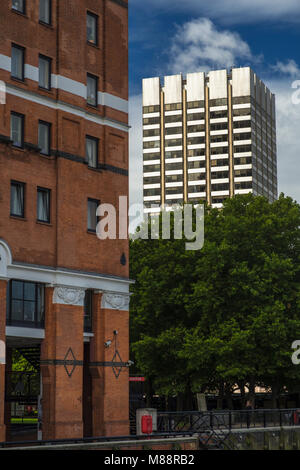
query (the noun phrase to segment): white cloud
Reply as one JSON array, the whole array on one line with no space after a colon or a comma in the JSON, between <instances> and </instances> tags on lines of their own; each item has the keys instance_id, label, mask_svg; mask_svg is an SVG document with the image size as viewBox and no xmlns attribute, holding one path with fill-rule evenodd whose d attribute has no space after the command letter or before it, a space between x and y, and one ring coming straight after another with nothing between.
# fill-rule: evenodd
<instances>
[{"instance_id":1,"label":"white cloud","mask_svg":"<svg viewBox=\"0 0 300 470\"><path fill-rule=\"evenodd\" d=\"M169 67L171 73L189 72L214 69L227 68L236 65L241 61L254 62L259 59L252 55L250 48L246 42L242 40L239 34L226 30L218 30L211 20L204 18L197 18L177 27L177 31L171 42L171 47L168 55L170 56Z\"/></svg>"},{"instance_id":2,"label":"white cloud","mask_svg":"<svg viewBox=\"0 0 300 470\"><path fill-rule=\"evenodd\" d=\"M293 104L292 97L295 91L292 87L292 81L287 79L265 81L267 85L276 96L277 130L277 144L278 166L279 193L283 192L300 202L300 167L299 162L300 156L299 139L300 117L300 104Z\"/></svg>"},{"instance_id":3,"label":"white cloud","mask_svg":"<svg viewBox=\"0 0 300 470\"><path fill-rule=\"evenodd\" d=\"M274 69L273 70L286 75L290 75L292 77L299 77L300 75L300 70L297 63L292 59L291 59L284 62L278 61L276 65L272 67Z\"/></svg>"},{"instance_id":4,"label":"white cloud","mask_svg":"<svg viewBox=\"0 0 300 470\"><path fill-rule=\"evenodd\" d=\"M259 20L267 21L276 19L294 22L299 22L300 18L300 4L299 0L212 0L214 1L200 0L131 0L132 7L136 6L138 8L151 9L152 13L154 8L161 11L166 11L179 12L183 11L188 14L207 16L229 24L258 22Z\"/></svg>"}]
</instances>

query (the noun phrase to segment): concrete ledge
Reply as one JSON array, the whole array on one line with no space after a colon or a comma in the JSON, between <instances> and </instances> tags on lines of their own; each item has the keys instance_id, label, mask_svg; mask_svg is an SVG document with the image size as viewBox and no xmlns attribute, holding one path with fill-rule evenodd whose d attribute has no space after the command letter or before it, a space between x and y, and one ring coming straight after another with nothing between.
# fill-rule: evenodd
<instances>
[{"instance_id":1,"label":"concrete ledge","mask_svg":"<svg viewBox=\"0 0 300 470\"><path fill-rule=\"evenodd\" d=\"M109 450L119 448L121 451L123 447L128 448L132 447L139 448L136 450L142 450L143 446L151 447L154 446L169 446L174 444L181 445L191 444L194 446L192 450L198 450L199 446L198 435L188 437L177 437L161 439L162 438L154 438L139 440L118 441L86 443L64 444L38 445L23 447L14 447L2 448L1 450L76 450L86 450L90 449L101 450Z\"/></svg>"}]
</instances>

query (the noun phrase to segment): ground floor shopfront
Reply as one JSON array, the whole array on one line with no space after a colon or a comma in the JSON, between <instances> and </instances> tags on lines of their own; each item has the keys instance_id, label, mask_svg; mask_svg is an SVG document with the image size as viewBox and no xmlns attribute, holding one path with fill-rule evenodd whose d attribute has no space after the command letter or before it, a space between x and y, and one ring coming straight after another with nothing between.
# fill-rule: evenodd
<instances>
[{"instance_id":1,"label":"ground floor shopfront","mask_svg":"<svg viewBox=\"0 0 300 470\"><path fill-rule=\"evenodd\" d=\"M44 439L56 439L88 436L129 435L129 393L128 388L129 364L129 280L101 274L72 271L63 268L57 269L34 265L23 265L13 262L9 248L6 243L0 240L0 341L5 343L6 353L5 364L0 364L0 441L9 440L12 403L18 395L32 393L31 398L36 396L40 426L38 437ZM14 349L20 351L33 364L40 385L32 387L30 392L24 392L24 374L16 379L16 372L12 372L12 358Z\"/></svg>"}]
</instances>

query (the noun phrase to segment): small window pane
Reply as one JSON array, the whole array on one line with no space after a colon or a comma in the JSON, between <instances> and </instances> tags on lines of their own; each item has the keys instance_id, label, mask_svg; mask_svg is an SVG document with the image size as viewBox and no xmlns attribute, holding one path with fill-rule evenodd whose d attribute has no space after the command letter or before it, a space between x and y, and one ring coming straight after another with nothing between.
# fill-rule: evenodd
<instances>
[{"instance_id":1,"label":"small window pane","mask_svg":"<svg viewBox=\"0 0 300 470\"><path fill-rule=\"evenodd\" d=\"M88 200L88 230L95 232L96 232L97 222L97 217L96 213L98 205L98 202L93 200Z\"/></svg>"},{"instance_id":2,"label":"small window pane","mask_svg":"<svg viewBox=\"0 0 300 470\"><path fill-rule=\"evenodd\" d=\"M35 302L32 302L24 301L24 321L27 321L34 322L35 316Z\"/></svg>"},{"instance_id":3,"label":"small window pane","mask_svg":"<svg viewBox=\"0 0 300 470\"><path fill-rule=\"evenodd\" d=\"M12 298L14 299L18 299L22 300L23 298L23 282L17 281L12 281Z\"/></svg>"},{"instance_id":4,"label":"small window pane","mask_svg":"<svg viewBox=\"0 0 300 470\"><path fill-rule=\"evenodd\" d=\"M24 299L27 300L35 301L35 284L33 283L25 283L24 286Z\"/></svg>"},{"instance_id":5,"label":"small window pane","mask_svg":"<svg viewBox=\"0 0 300 470\"><path fill-rule=\"evenodd\" d=\"M51 0L40 0L39 9L39 20L43 22L43 23L50 24L51 22L51 17L50 19L51 13Z\"/></svg>"},{"instance_id":6,"label":"small window pane","mask_svg":"<svg viewBox=\"0 0 300 470\"><path fill-rule=\"evenodd\" d=\"M97 16L90 13L87 13L87 41L93 43L93 44L97 44Z\"/></svg>"},{"instance_id":7,"label":"small window pane","mask_svg":"<svg viewBox=\"0 0 300 470\"><path fill-rule=\"evenodd\" d=\"M38 189L37 198L37 217L38 221L40 221L48 223L50 222L50 191L46 189Z\"/></svg>"},{"instance_id":8,"label":"small window pane","mask_svg":"<svg viewBox=\"0 0 300 470\"><path fill-rule=\"evenodd\" d=\"M44 287L41 285L37 285L37 322L42 323L44 320Z\"/></svg>"},{"instance_id":9,"label":"small window pane","mask_svg":"<svg viewBox=\"0 0 300 470\"><path fill-rule=\"evenodd\" d=\"M50 154L50 126L49 124L40 122L39 124L38 131L38 145L41 150L42 155L43 154L48 155Z\"/></svg>"},{"instance_id":10,"label":"small window pane","mask_svg":"<svg viewBox=\"0 0 300 470\"><path fill-rule=\"evenodd\" d=\"M11 68L11 74L13 78L17 78L21 80L24 80L24 51L21 47L12 46Z\"/></svg>"},{"instance_id":11,"label":"small window pane","mask_svg":"<svg viewBox=\"0 0 300 470\"><path fill-rule=\"evenodd\" d=\"M24 117L13 114L11 116L11 139L13 143L14 146L21 147L23 146L23 118Z\"/></svg>"},{"instance_id":12,"label":"small window pane","mask_svg":"<svg viewBox=\"0 0 300 470\"><path fill-rule=\"evenodd\" d=\"M22 13L25 13L25 0L12 0L12 9L16 10Z\"/></svg>"},{"instance_id":13,"label":"small window pane","mask_svg":"<svg viewBox=\"0 0 300 470\"><path fill-rule=\"evenodd\" d=\"M51 61L49 58L39 57L39 85L41 88L50 89L51 87Z\"/></svg>"},{"instance_id":14,"label":"small window pane","mask_svg":"<svg viewBox=\"0 0 300 470\"><path fill-rule=\"evenodd\" d=\"M88 104L95 106L97 105L97 78L89 75L87 77L87 100Z\"/></svg>"},{"instance_id":15,"label":"small window pane","mask_svg":"<svg viewBox=\"0 0 300 470\"><path fill-rule=\"evenodd\" d=\"M19 320L19 321L23 320L23 304L22 300L12 300L11 309L11 316L12 320Z\"/></svg>"},{"instance_id":16,"label":"small window pane","mask_svg":"<svg viewBox=\"0 0 300 470\"><path fill-rule=\"evenodd\" d=\"M86 158L89 166L94 168L98 167L97 166L98 155L97 157L98 144L97 139L96 139L88 137L86 139Z\"/></svg>"},{"instance_id":17,"label":"small window pane","mask_svg":"<svg viewBox=\"0 0 300 470\"><path fill-rule=\"evenodd\" d=\"M20 183L12 183L11 186L11 206L10 211L11 215L17 216L20 217L24 217L24 185Z\"/></svg>"}]
</instances>

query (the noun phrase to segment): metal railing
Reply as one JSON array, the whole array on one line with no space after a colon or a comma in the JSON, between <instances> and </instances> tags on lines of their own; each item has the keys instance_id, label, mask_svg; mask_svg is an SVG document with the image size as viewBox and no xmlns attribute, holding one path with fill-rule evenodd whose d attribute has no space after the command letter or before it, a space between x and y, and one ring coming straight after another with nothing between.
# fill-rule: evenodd
<instances>
[{"instance_id":1,"label":"metal railing","mask_svg":"<svg viewBox=\"0 0 300 470\"><path fill-rule=\"evenodd\" d=\"M288 426L300 426L300 409L259 409L255 410L228 410L224 411L192 412L159 412L157 418L157 426L158 432L179 432L186 431L201 432L207 430L225 430L257 428L264 428Z\"/></svg>"}]
</instances>

